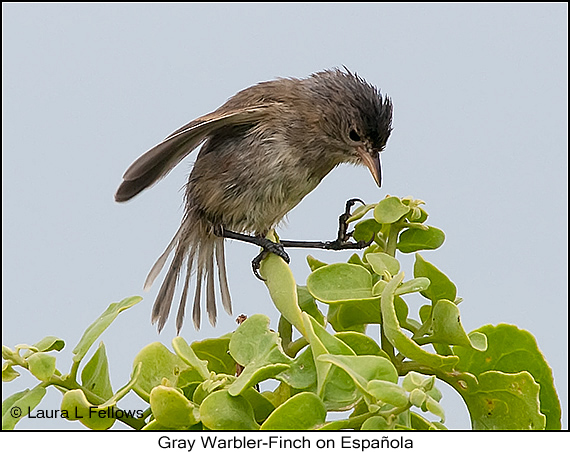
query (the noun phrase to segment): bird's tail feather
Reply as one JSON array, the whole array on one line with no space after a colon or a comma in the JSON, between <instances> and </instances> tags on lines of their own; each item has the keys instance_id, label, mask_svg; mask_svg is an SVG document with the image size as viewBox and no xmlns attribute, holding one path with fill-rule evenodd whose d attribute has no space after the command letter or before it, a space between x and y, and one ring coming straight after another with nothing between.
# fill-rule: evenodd
<instances>
[{"instance_id":1,"label":"bird's tail feather","mask_svg":"<svg viewBox=\"0 0 570 452\"><path fill-rule=\"evenodd\" d=\"M175 253L160 289L152 310L152 323L158 323L158 331L162 330L169 316L177 284L183 271L185 271L184 283L176 319L177 333L181 330L184 318L186 304L192 274L196 272L193 312L193 322L196 329L200 329L201 321L201 305L202 293L205 293L206 310L210 323L215 327L217 314L215 294L215 258L218 269L218 278L222 304L225 310L231 315L232 311L230 295L225 264L224 239L211 233L208 226L199 220L193 222L192 226L187 226L190 222L184 221L172 240L151 269L145 283L145 290L150 287L163 268L170 254ZM202 285L205 281L205 291L202 290Z\"/></svg>"},{"instance_id":2,"label":"bird's tail feather","mask_svg":"<svg viewBox=\"0 0 570 452\"><path fill-rule=\"evenodd\" d=\"M220 288L222 303L223 307L229 315L232 315L232 308L228 282L227 281L227 276L225 259L224 240L220 239L216 244L216 259L218 267L219 284Z\"/></svg>"}]
</instances>

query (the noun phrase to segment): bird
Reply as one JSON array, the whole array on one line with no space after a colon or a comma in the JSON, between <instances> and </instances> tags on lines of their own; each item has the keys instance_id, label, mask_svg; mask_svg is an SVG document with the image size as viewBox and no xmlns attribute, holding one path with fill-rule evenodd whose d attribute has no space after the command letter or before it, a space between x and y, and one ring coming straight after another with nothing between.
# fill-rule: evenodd
<instances>
[{"instance_id":1,"label":"bird","mask_svg":"<svg viewBox=\"0 0 570 452\"><path fill-rule=\"evenodd\" d=\"M115 200L121 203L131 199L160 180L196 148L200 148L184 190L184 214L179 228L148 274L143 289L148 290L164 267L169 257L173 255L152 309L151 321L161 331L167 322L177 285L182 284L182 289L176 320L176 327L178 335L183 325L192 274L196 275L192 315L195 328L200 329L203 298L210 323L215 327L217 314L215 287L216 266L222 305L231 316L232 306L225 261L224 240L228 238L246 241L260 245L264 249L253 262L254 268L269 251L290 262L282 246L265 238L304 197L316 188L323 178L338 165L345 163L366 166L379 188L382 180L380 154L384 149L392 130L393 105L391 99L359 75L344 67L323 70L302 78L280 78L255 84L238 92L217 109L190 122L176 130L133 162L123 175L123 180L115 193Z\"/></svg>"}]
</instances>

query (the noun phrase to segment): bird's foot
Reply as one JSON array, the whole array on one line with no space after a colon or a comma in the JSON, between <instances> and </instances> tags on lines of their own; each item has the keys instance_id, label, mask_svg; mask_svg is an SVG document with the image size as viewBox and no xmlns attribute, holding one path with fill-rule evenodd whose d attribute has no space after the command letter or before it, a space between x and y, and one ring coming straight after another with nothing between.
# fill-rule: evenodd
<instances>
[{"instance_id":1,"label":"bird's foot","mask_svg":"<svg viewBox=\"0 0 570 452\"><path fill-rule=\"evenodd\" d=\"M252 236L227 230L222 226L218 226L214 228L214 234L220 237L228 238L254 244L259 246L263 249L252 261L252 266L255 276L261 280L265 280L259 273L261 261L265 258L268 253L272 253L277 255L283 259L286 263L290 263L290 256L286 253L282 244L273 242L266 238L261 236Z\"/></svg>"},{"instance_id":2,"label":"bird's foot","mask_svg":"<svg viewBox=\"0 0 570 452\"><path fill-rule=\"evenodd\" d=\"M346 201L345 210L339 217L339 226L336 240L327 242L325 242L326 247L325 249L335 250L352 249L361 249L370 245L374 238L373 236L369 241L359 240L361 241L351 242L350 240L352 237L353 231L348 232L348 219L352 216L351 209L357 202L365 205L364 201L358 198L353 198Z\"/></svg>"},{"instance_id":3,"label":"bird's foot","mask_svg":"<svg viewBox=\"0 0 570 452\"><path fill-rule=\"evenodd\" d=\"M363 205L366 204L361 199L357 198L353 198L346 201L345 210L339 217L339 225L336 242L340 243L347 242L352 236L352 232L348 232L348 219L352 216L351 209L357 202Z\"/></svg>"},{"instance_id":4,"label":"bird's foot","mask_svg":"<svg viewBox=\"0 0 570 452\"><path fill-rule=\"evenodd\" d=\"M290 259L289 255L285 252L284 248L280 243L276 243L269 240L263 238L264 242L259 244L263 249L252 261L252 268L255 275L259 280L266 281L259 273L259 269L262 261L269 253L275 254L280 257L288 264L290 263Z\"/></svg>"}]
</instances>

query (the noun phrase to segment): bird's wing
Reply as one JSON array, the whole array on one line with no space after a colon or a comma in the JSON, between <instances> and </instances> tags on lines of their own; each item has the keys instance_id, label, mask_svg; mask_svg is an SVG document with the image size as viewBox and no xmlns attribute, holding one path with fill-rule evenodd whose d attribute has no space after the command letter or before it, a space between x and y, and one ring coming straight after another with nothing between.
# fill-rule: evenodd
<instances>
[{"instance_id":1,"label":"bird's wing","mask_svg":"<svg viewBox=\"0 0 570 452\"><path fill-rule=\"evenodd\" d=\"M274 102L227 111L216 111L196 119L177 130L155 146L135 160L123 175L123 180L115 195L115 201L122 202L129 200L145 189L151 186L165 176L184 158L198 146L213 132L222 126L246 124L258 121L266 114L267 109L274 105Z\"/></svg>"}]
</instances>

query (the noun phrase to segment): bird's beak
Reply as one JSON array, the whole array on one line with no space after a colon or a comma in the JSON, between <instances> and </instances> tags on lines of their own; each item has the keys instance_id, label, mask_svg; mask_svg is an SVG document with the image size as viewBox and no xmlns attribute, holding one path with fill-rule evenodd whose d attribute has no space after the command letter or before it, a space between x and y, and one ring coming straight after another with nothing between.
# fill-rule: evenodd
<instances>
[{"instance_id":1,"label":"bird's beak","mask_svg":"<svg viewBox=\"0 0 570 452\"><path fill-rule=\"evenodd\" d=\"M379 187L381 187L382 179L380 153L374 150L368 151L364 146L360 146L356 148L358 154L362 160L363 163L367 166L371 173L375 181Z\"/></svg>"}]
</instances>

